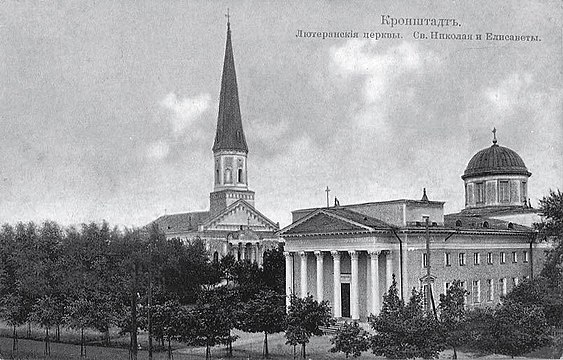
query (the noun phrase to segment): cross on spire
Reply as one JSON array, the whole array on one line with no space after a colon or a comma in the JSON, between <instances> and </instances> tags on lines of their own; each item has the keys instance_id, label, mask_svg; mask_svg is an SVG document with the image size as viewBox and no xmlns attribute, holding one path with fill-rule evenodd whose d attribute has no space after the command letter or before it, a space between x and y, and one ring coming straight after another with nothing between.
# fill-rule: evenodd
<instances>
[{"instance_id":1,"label":"cross on spire","mask_svg":"<svg viewBox=\"0 0 563 360\"><path fill-rule=\"evenodd\" d=\"M327 208L330 207L329 202L329 192L331 191L327 185L325 192L326 192L327 200Z\"/></svg>"},{"instance_id":2,"label":"cross on spire","mask_svg":"<svg viewBox=\"0 0 563 360\"><path fill-rule=\"evenodd\" d=\"M497 131L495 126L492 131L493 135L493 144L496 144L497 142L496 133Z\"/></svg>"},{"instance_id":3,"label":"cross on spire","mask_svg":"<svg viewBox=\"0 0 563 360\"><path fill-rule=\"evenodd\" d=\"M227 14L226 12L225 16L227 19L227 25L230 30L230 15L229 8L227 8Z\"/></svg>"}]
</instances>

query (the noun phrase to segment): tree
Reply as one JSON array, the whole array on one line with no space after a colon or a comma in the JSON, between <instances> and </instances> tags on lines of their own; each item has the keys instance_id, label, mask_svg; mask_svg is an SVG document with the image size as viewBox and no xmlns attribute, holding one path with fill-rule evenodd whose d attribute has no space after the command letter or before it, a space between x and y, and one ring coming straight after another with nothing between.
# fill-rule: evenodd
<instances>
[{"instance_id":1,"label":"tree","mask_svg":"<svg viewBox=\"0 0 563 360\"><path fill-rule=\"evenodd\" d=\"M465 297L470 293L461 286L461 281L455 280L446 291L446 294L441 294L439 307L440 311L440 320L443 327L445 338L445 344L453 348L453 359L457 359L457 348L463 344L466 339L466 331L465 327L466 323Z\"/></svg>"},{"instance_id":2,"label":"tree","mask_svg":"<svg viewBox=\"0 0 563 360\"><path fill-rule=\"evenodd\" d=\"M263 269L262 274L264 284L267 288L271 289L281 295L285 296L285 258L283 252L283 245L281 245L277 248L267 250L264 254L262 266Z\"/></svg>"},{"instance_id":3,"label":"tree","mask_svg":"<svg viewBox=\"0 0 563 360\"><path fill-rule=\"evenodd\" d=\"M249 332L264 332L263 357L269 358L268 341L268 334L273 334L283 331L286 327L285 323L286 317L285 296L279 294L272 290L262 290L256 296L246 303L242 303L239 318L239 328L244 331Z\"/></svg>"},{"instance_id":4,"label":"tree","mask_svg":"<svg viewBox=\"0 0 563 360\"><path fill-rule=\"evenodd\" d=\"M66 322L68 326L74 329L79 329L81 333L81 357L86 357L86 347L84 334L84 330L93 325L93 312L94 306L93 301L89 299L85 296L81 296L69 304L66 309Z\"/></svg>"},{"instance_id":5,"label":"tree","mask_svg":"<svg viewBox=\"0 0 563 360\"><path fill-rule=\"evenodd\" d=\"M541 308L535 305L527 306L510 301L505 301L496 309L491 329L493 339L496 339L495 344L494 352L498 354L508 355L512 357L522 355L537 349L548 344L550 340L549 334L551 329L548 325Z\"/></svg>"},{"instance_id":6,"label":"tree","mask_svg":"<svg viewBox=\"0 0 563 360\"><path fill-rule=\"evenodd\" d=\"M45 346L44 351L44 355L50 356L50 343L49 330L56 322L58 315L56 308L57 308L57 304L55 300L49 296L45 295L39 299L33 307L33 311L31 315L31 319L36 322L45 329L45 336L44 340Z\"/></svg>"},{"instance_id":7,"label":"tree","mask_svg":"<svg viewBox=\"0 0 563 360\"><path fill-rule=\"evenodd\" d=\"M323 332L319 327L328 326L334 323L328 301L324 301L318 302L310 295L304 298L300 298L292 294L290 300L290 305L287 312L287 316L286 343L295 347L299 343L302 347L301 355L304 360L306 357L306 344L311 336L322 336Z\"/></svg>"},{"instance_id":8,"label":"tree","mask_svg":"<svg viewBox=\"0 0 563 360\"><path fill-rule=\"evenodd\" d=\"M351 323L345 322L338 330L335 335L330 341L333 346L330 350L330 352L343 352L347 359L351 354L354 358L361 356L361 353L368 350L370 342L370 336L367 331L360 327L356 321Z\"/></svg>"},{"instance_id":9,"label":"tree","mask_svg":"<svg viewBox=\"0 0 563 360\"><path fill-rule=\"evenodd\" d=\"M9 326L12 326L13 330L13 336L12 353L17 352L18 350L18 342L17 327L25 323L27 319L27 314L23 305L21 296L14 294L5 294L0 300L0 314L1 318L5 320Z\"/></svg>"},{"instance_id":10,"label":"tree","mask_svg":"<svg viewBox=\"0 0 563 360\"><path fill-rule=\"evenodd\" d=\"M427 358L437 358L443 347L443 334L437 320L422 309L422 295L414 289L408 304L404 304L399 298L395 278L388 291L385 295L381 312L378 316L371 316L368 321L376 333L372 338L371 348L374 354L396 359L414 358L418 357Z\"/></svg>"}]
</instances>

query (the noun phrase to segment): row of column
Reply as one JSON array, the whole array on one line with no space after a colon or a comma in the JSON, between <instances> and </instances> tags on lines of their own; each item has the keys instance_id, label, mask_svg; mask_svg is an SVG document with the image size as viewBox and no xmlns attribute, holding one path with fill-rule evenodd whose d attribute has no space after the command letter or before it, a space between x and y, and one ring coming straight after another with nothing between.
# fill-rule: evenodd
<instances>
[{"instance_id":1,"label":"row of column","mask_svg":"<svg viewBox=\"0 0 563 360\"><path fill-rule=\"evenodd\" d=\"M379 314L381 296L379 290L380 279L379 278L379 256L383 251L368 251L369 256L370 270L368 277L371 281L371 286L368 286L368 292L370 293L372 301L369 311L374 314ZM352 319L359 319L359 305L360 301L359 296L359 252L354 250L348 251L351 261L350 300L350 314ZM333 297L332 301L334 317L338 318L342 317L341 280L341 251L334 250L330 252L332 256L333 266ZM324 253L321 251L315 251L316 261L316 295L317 301L322 301L324 294ZM299 252L300 260L300 293L302 297L306 296L308 292L307 261L307 252ZM294 260L293 253L289 252L285 252L286 268L286 284L288 295L294 293L294 283L293 274ZM393 271L393 266L391 252L387 250L385 251L386 265L386 287L391 286Z\"/></svg>"},{"instance_id":2,"label":"row of column","mask_svg":"<svg viewBox=\"0 0 563 360\"><path fill-rule=\"evenodd\" d=\"M262 250L263 246L258 243L242 243L240 242L236 245L228 243L230 250L231 251L227 251L234 255L236 259L241 261L248 260L251 262L255 262L261 265L262 259Z\"/></svg>"}]
</instances>

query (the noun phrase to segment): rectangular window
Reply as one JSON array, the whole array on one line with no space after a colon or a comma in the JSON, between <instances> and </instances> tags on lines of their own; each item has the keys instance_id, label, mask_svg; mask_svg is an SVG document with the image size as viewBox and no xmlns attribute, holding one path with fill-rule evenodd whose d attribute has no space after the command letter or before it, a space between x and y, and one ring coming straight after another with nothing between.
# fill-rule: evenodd
<instances>
[{"instance_id":1,"label":"rectangular window","mask_svg":"<svg viewBox=\"0 0 563 360\"><path fill-rule=\"evenodd\" d=\"M500 262L501 264L505 264L506 262L506 256L505 252L500 252Z\"/></svg>"},{"instance_id":2,"label":"rectangular window","mask_svg":"<svg viewBox=\"0 0 563 360\"><path fill-rule=\"evenodd\" d=\"M524 263L528 263L529 259L528 255L529 257L528 251L523 251L523 261Z\"/></svg>"},{"instance_id":3,"label":"rectangular window","mask_svg":"<svg viewBox=\"0 0 563 360\"><path fill-rule=\"evenodd\" d=\"M472 288L473 298L473 303L476 304L480 303L481 299L480 298L480 280L475 280L474 279Z\"/></svg>"},{"instance_id":4,"label":"rectangular window","mask_svg":"<svg viewBox=\"0 0 563 360\"><path fill-rule=\"evenodd\" d=\"M485 202L485 184L484 182L480 182L475 184L476 188L476 203L481 204Z\"/></svg>"},{"instance_id":5,"label":"rectangular window","mask_svg":"<svg viewBox=\"0 0 563 360\"><path fill-rule=\"evenodd\" d=\"M447 291L450 286L450 283L449 282L445 282L444 285L444 292L442 293L446 294Z\"/></svg>"},{"instance_id":6,"label":"rectangular window","mask_svg":"<svg viewBox=\"0 0 563 360\"><path fill-rule=\"evenodd\" d=\"M450 253L445 253L444 256L444 260L445 266L451 266L451 258Z\"/></svg>"},{"instance_id":7,"label":"rectangular window","mask_svg":"<svg viewBox=\"0 0 563 360\"><path fill-rule=\"evenodd\" d=\"M517 252L512 252L512 261L513 263L517 263L518 259L517 258Z\"/></svg>"},{"instance_id":8,"label":"rectangular window","mask_svg":"<svg viewBox=\"0 0 563 360\"><path fill-rule=\"evenodd\" d=\"M459 253L459 264L460 266L464 266L465 264L465 253Z\"/></svg>"},{"instance_id":9,"label":"rectangular window","mask_svg":"<svg viewBox=\"0 0 563 360\"><path fill-rule=\"evenodd\" d=\"M493 264L493 254L492 252L488 252L487 257L487 264Z\"/></svg>"},{"instance_id":10,"label":"rectangular window","mask_svg":"<svg viewBox=\"0 0 563 360\"><path fill-rule=\"evenodd\" d=\"M487 282L487 301L491 302L492 301L494 300L494 284L492 279L488 279Z\"/></svg>"},{"instance_id":11,"label":"rectangular window","mask_svg":"<svg viewBox=\"0 0 563 360\"><path fill-rule=\"evenodd\" d=\"M519 281L518 277L514 277L513 279L512 277L513 287L514 287L518 286Z\"/></svg>"},{"instance_id":12,"label":"rectangular window","mask_svg":"<svg viewBox=\"0 0 563 360\"><path fill-rule=\"evenodd\" d=\"M506 296L507 292L507 289L506 278L501 278L499 281L499 292L502 296Z\"/></svg>"},{"instance_id":13,"label":"rectangular window","mask_svg":"<svg viewBox=\"0 0 563 360\"><path fill-rule=\"evenodd\" d=\"M524 203L526 203L527 199L527 185L525 181L521 182L521 201Z\"/></svg>"},{"instance_id":14,"label":"rectangular window","mask_svg":"<svg viewBox=\"0 0 563 360\"><path fill-rule=\"evenodd\" d=\"M510 201L509 184L509 182L507 181L499 181L499 202L503 202L505 203Z\"/></svg>"},{"instance_id":15,"label":"rectangular window","mask_svg":"<svg viewBox=\"0 0 563 360\"><path fill-rule=\"evenodd\" d=\"M474 253L473 255L474 265L480 265L480 253Z\"/></svg>"},{"instance_id":16,"label":"rectangular window","mask_svg":"<svg viewBox=\"0 0 563 360\"><path fill-rule=\"evenodd\" d=\"M423 268L427 268L428 266L428 262L427 253L423 253L422 256L422 266Z\"/></svg>"},{"instance_id":17,"label":"rectangular window","mask_svg":"<svg viewBox=\"0 0 563 360\"><path fill-rule=\"evenodd\" d=\"M422 289L422 303L424 311L428 311L428 304L429 306L428 297L428 284L423 284Z\"/></svg>"}]
</instances>

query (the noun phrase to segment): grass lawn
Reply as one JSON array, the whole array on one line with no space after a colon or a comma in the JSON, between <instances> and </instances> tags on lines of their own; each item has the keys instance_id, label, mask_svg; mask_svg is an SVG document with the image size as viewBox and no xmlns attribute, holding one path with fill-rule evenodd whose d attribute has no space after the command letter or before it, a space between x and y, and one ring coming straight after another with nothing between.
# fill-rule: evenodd
<instances>
[{"instance_id":1,"label":"grass lawn","mask_svg":"<svg viewBox=\"0 0 563 360\"><path fill-rule=\"evenodd\" d=\"M79 333L68 329L61 329L61 340L66 343L51 342L51 356L47 358L43 357L44 344L42 340L44 334L42 330L34 327L32 331L32 337L38 340L31 340L19 339L19 351L17 355L17 359L80 359ZM129 360L129 354L127 347L129 340L129 336L121 336L113 330L111 343L114 347L108 347L98 346L101 342L101 334L94 332L87 332L87 359L94 359ZM263 334L253 334L234 331L240 337L233 345L233 358L238 359L258 359L262 358ZM330 335L321 337L313 337L307 345L307 359L345 359L344 353L330 353ZM285 344L285 338L283 333L268 335L269 342L270 358L274 360L279 359L293 359L293 348ZM173 342L173 360L205 359L205 347L187 347L182 343ZM10 328L0 325L0 359L11 359L12 340ZM561 356L561 351L556 351L552 348L545 348L520 359L545 358L552 358ZM481 356L472 353L458 352L458 358L463 359L475 358L482 359L496 359L500 358L509 359L510 357L497 355ZM142 348L139 352L138 360L144 360L148 359L146 334L141 333L138 338ZM211 349L211 355L213 359L226 359L225 346L218 346ZM154 353L154 360L167 360L167 353L163 351ZM448 350L441 353L440 359L450 359L453 352ZM371 352L366 352L359 359L377 359ZM25 335L27 327L21 327L18 332L20 336ZM298 356L301 349L297 348ZM52 331L51 339L55 336Z\"/></svg>"}]
</instances>

